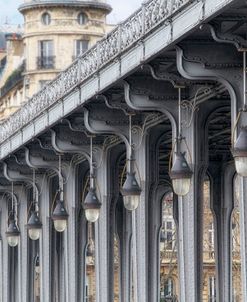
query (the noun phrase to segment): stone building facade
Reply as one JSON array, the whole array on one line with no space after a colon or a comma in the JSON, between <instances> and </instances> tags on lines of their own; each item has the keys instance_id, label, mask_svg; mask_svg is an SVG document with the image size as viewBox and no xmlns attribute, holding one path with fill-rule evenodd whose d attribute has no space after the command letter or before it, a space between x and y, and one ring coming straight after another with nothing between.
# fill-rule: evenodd
<instances>
[{"instance_id":1,"label":"stone building facade","mask_svg":"<svg viewBox=\"0 0 247 302\"><path fill-rule=\"evenodd\" d=\"M4 69L0 73L0 120L4 119L23 104L46 84L57 76L57 74L68 66L80 55L102 38L113 27L106 24L106 16L111 11L111 7L103 1L73 1L69 0L63 1L30 1L23 2L19 9L24 18L24 29L20 32L5 32L5 38L6 42L5 50L1 52L0 65Z\"/></svg>"}]
</instances>

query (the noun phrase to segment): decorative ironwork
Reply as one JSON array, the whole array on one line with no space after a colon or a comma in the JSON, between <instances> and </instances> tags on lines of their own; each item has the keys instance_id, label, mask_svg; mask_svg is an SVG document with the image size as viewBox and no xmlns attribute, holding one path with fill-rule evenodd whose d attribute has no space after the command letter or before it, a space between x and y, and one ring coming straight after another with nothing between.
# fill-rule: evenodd
<instances>
[{"instance_id":1,"label":"decorative ironwork","mask_svg":"<svg viewBox=\"0 0 247 302\"><path fill-rule=\"evenodd\" d=\"M28 102L12 115L0 126L0 140L4 141L23 127L49 107L74 89L78 85L94 74L97 74L98 70L116 58L120 54L139 41L148 33L163 22L167 20L175 13L179 12L181 9L191 3L191 0L151 0L143 4L143 6L133 14L124 22L117 27L103 39L76 60L65 70L59 74L57 78L52 81L31 98Z\"/></svg>"}]
</instances>

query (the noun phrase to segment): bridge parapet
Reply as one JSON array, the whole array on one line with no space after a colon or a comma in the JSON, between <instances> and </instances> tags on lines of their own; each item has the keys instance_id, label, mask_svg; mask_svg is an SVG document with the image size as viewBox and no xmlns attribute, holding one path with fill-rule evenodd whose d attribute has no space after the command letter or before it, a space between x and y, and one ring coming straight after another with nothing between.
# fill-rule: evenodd
<instances>
[{"instance_id":1,"label":"bridge parapet","mask_svg":"<svg viewBox=\"0 0 247 302\"><path fill-rule=\"evenodd\" d=\"M95 74L103 67L113 60L143 38L149 33L171 17L183 9L193 1L188 0L150 0L142 5L142 7L134 13L125 21L118 26L102 40L75 61L54 80L49 83L29 100L26 104L7 119L0 127L0 143L7 139L60 99L70 93L75 87L79 85L87 79Z\"/></svg>"}]
</instances>

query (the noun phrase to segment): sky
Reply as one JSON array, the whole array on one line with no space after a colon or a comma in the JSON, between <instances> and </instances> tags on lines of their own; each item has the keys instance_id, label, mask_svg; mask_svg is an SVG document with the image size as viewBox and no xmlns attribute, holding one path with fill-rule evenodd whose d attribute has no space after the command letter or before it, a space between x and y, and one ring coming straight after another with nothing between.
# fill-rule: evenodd
<instances>
[{"instance_id":1,"label":"sky","mask_svg":"<svg viewBox=\"0 0 247 302\"><path fill-rule=\"evenodd\" d=\"M113 7L113 11L112 12L108 17L108 23L118 23L126 18L133 12L141 6L142 0L107 0L107 4L108 3ZM24 1L22 0L0 0L0 24L6 23L6 19L9 24L22 24L23 20L21 15L18 11L17 9L19 5Z\"/></svg>"}]
</instances>

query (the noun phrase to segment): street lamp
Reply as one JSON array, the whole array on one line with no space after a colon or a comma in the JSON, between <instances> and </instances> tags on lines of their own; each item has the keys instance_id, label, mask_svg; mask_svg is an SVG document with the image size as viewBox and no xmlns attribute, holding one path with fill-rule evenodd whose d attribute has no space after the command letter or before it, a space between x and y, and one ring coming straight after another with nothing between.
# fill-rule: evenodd
<instances>
[{"instance_id":1,"label":"street lamp","mask_svg":"<svg viewBox=\"0 0 247 302\"><path fill-rule=\"evenodd\" d=\"M39 215L37 210L33 211L30 217L26 226L28 230L28 235L31 240L38 240L40 237L40 233L42 228L42 224L39 218Z\"/></svg>"},{"instance_id":2,"label":"street lamp","mask_svg":"<svg viewBox=\"0 0 247 302\"><path fill-rule=\"evenodd\" d=\"M121 193L123 197L124 205L127 210L132 211L136 210L140 202L140 196L142 191L140 186L136 178L134 170L135 163L135 159L133 158L132 141L132 116L130 113L129 118L129 158L127 161L127 168L126 179L120 190ZM121 182L122 184L122 179Z\"/></svg>"},{"instance_id":3,"label":"street lamp","mask_svg":"<svg viewBox=\"0 0 247 302\"><path fill-rule=\"evenodd\" d=\"M59 196L56 202L56 206L51 216L52 219L54 223L54 227L57 232L64 232L67 226L67 221L69 216L64 203L63 181L63 180L61 168L61 156L59 153Z\"/></svg>"},{"instance_id":4,"label":"street lamp","mask_svg":"<svg viewBox=\"0 0 247 302\"><path fill-rule=\"evenodd\" d=\"M131 211L136 210L140 202L140 199L141 189L137 181L135 176L135 172L127 172L126 179L121 189L121 192L123 196L124 205L127 210Z\"/></svg>"},{"instance_id":5,"label":"street lamp","mask_svg":"<svg viewBox=\"0 0 247 302\"><path fill-rule=\"evenodd\" d=\"M170 172L170 177L172 180L173 189L175 193L179 196L183 196L187 195L190 189L191 182L192 172L185 158L185 153L179 152L175 154L175 160L172 168Z\"/></svg>"},{"instance_id":6,"label":"street lamp","mask_svg":"<svg viewBox=\"0 0 247 302\"><path fill-rule=\"evenodd\" d=\"M181 152L181 147L182 141L186 139L182 137L181 120L181 89L180 87L178 88L179 94L179 101L178 108L179 106L178 123L179 127L178 128L178 137L176 140L177 153L176 151L174 155L175 159L173 165L169 172L170 178L171 178L174 192L176 194L179 196L183 196L187 195L190 189L191 181L192 176L193 174L191 170L185 157L185 152Z\"/></svg>"},{"instance_id":7,"label":"street lamp","mask_svg":"<svg viewBox=\"0 0 247 302\"><path fill-rule=\"evenodd\" d=\"M98 219L100 214L100 210L102 205L100 201L97 196L96 190L95 179L93 163L93 139L91 135L90 140L90 188L88 192L84 201L83 207L85 211L85 214L87 221L92 222L96 222Z\"/></svg>"},{"instance_id":8,"label":"street lamp","mask_svg":"<svg viewBox=\"0 0 247 302\"><path fill-rule=\"evenodd\" d=\"M20 231L16 221L13 217L11 220L10 218L10 224L9 222L8 228L6 232L7 241L10 247L16 247L18 245L20 236Z\"/></svg>"},{"instance_id":9,"label":"street lamp","mask_svg":"<svg viewBox=\"0 0 247 302\"><path fill-rule=\"evenodd\" d=\"M241 127L238 137L234 145L234 133L236 128L237 130L237 125L239 120L242 113L246 113L247 111L246 93L246 51L244 51L243 54L243 90L244 104L243 109L239 111L235 126L234 127L232 137L233 137L232 142L233 147L232 152L235 161L235 165L237 173L241 176L243 177L247 177L247 126Z\"/></svg>"},{"instance_id":10,"label":"street lamp","mask_svg":"<svg viewBox=\"0 0 247 302\"><path fill-rule=\"evenodd\" d=\"M8 226L6 233L7 241L10 247L15 247L18 245L20 237L20 231L17 222L17 213L16 209L17 205L16 198L14 197L13 186L13 182L12 185L12 198L11 213Z\"/></svg>"},{"instance_id":11,"label":"street lamp","mask_svg":"<svg viewBox=\"0 0 247 302\"><path fill-rule=\"evenodd\" d=\"M35 183L35 170L33 170L33 200L34 210L33 210L26 226L28 231L28 235L31 240L38 240L40 237L41 230L42 228L42 224L39 217L38 198L38 194L36 194L36 190L37 190Z\"/></svg>"}]
</instances>

